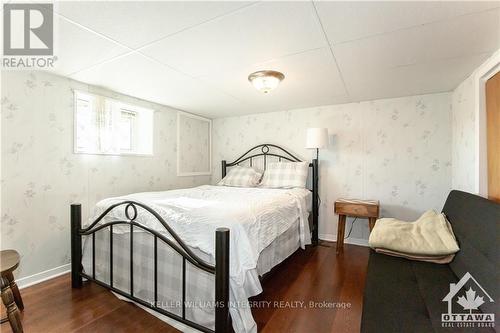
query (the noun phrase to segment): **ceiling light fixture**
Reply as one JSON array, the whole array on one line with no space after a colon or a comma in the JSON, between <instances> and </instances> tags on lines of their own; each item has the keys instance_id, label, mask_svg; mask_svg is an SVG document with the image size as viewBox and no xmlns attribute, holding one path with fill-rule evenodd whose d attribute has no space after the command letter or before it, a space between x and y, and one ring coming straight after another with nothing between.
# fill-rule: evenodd
<instances>
[{"instance_id":1,"label":"ceiling light fixture","mask_svg":"<svg viewBox=\"0 0 500 333\"><path fill-rule=\"evenodd\" d=\"M266 94L277 87L281 81L285 78L284 74L280 72L271 70L263 70L252 73L248 76L248 79L256 89Z\"/></svg>"}]
</instances>

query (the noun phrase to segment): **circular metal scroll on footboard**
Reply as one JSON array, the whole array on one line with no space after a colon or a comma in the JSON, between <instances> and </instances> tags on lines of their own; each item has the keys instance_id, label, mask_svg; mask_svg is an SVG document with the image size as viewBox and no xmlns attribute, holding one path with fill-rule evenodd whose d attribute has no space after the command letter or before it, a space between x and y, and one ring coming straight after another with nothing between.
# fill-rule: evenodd
<instances>
[{"instance_id":1,"label":"circular metal scroll on footboard","mask_svg":"<svg viewBox=\"0 0 500 333\"><path fill-rule=\"evenodd\" d=\"M138 214L136 206L132 203L128 203L125 207L125 216L126 216L128 220L133 221L137 218L137 214ZM133 217L130 217L129 208L132 207L133 211Z\"/></svg>"}]
</instances>

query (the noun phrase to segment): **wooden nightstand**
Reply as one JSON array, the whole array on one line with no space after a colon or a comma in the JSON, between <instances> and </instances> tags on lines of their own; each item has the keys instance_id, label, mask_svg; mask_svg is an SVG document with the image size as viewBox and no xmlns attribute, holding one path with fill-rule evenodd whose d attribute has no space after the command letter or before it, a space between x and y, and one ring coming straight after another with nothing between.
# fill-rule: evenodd
<instances>
[{"instance_id":1,"label":"wooden nightstand","mask_svg":"<svg viewBox=\"0 0 500 333\"><path fill-rule=\"evenodd\" d=\"M337 244L336 248L337 254L343 250L346 218L348 216L355 217L368 218L370 231L372 230L379 215L379 201L375 200L340 199L337 199L334 204L334 212L339 215L337 238Z\"/></svg>"}]
</instances>

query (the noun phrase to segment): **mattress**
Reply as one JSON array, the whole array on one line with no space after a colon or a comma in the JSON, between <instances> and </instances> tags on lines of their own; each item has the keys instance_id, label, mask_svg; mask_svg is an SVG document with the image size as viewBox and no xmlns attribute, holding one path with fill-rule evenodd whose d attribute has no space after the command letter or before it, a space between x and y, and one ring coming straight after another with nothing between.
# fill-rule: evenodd
<instances>
[{"instance_id":1,"label":"mattress","mask_svg":"<svg viewBox=\"0 0 500 333\"><path fill-rule=\"evenodd\" d=\"M258 276L264 274L295 251L300 246L310 243L307 216L311 199L310 192L304 189L283 190L230 188L217 186L202 186L197 188L173 191L144 193L105 200L97 205L95 216L111 204L125 200L135 200L146 204L156 210L188 245L194 253L207 262L213 263L213 238L216 227L225 226L231 228L230 298L233 327L236 332L256 332L257 328L247 302L249 297L259 294L262 290ZM214 329L214 275L199 270L186 261L186 318L205 327ZM179 303L182 298L182 257L160 240L158 246L158 306L179 316L183 313ZM134 229L134 296L153 303L154 295L154 268L153 235ZM130 234L128 228L121 229L115 227L113 237L113 286L128 293L130 287L129 257L130 253ZM109 284L109 228L96 233L96 279ZM86 272L91 272L91 242L85 240L83 265ZM162 232L147 216L148 212L139 210L137 221ZM123 219L122 211L108 216L112 220ZM212 205L211 209L206 209L207 201ZM213 210L218 210L216 217ZM187 228L183 223L193 228ZM204 241L202 236L208 236Z\"/></svg>"}]
</instances>

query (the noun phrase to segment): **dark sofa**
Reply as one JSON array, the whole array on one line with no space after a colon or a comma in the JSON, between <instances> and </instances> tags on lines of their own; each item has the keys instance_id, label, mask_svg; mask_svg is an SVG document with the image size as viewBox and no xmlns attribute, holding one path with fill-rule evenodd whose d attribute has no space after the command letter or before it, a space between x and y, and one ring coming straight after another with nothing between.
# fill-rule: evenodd
<instances>
[{"instance_id":1,"label":"dark sofa","mask_svg":"<svg viewBox=\"0 0 500 333\"><path fill-rule=\"evenodd\" d=\"M379 254L371 249L365 289L361 328L362 333L378 333L401 332L407 333L444 332L495 332L493 328L463 327L442 327L441 314L447 312L449 303L442 301L450 291L450 283L457 283L466 272L470 273L495 302L490 302L487 296L483 296L484 302L479 308L483 313L494 313L496 320L500 306L499 289L499 255L498 246L500 219L500 204L469 193L453 190L449 195L444 206L443 211L450 222L461 249L449 265L444 265L413 261ZM462 307L456 302L459 296L466 294L462 288L452 299L453 309L464 311ZM465 286L478 291L476 296L483 295L470 278Z\"/></svg>"}]
</instances>

